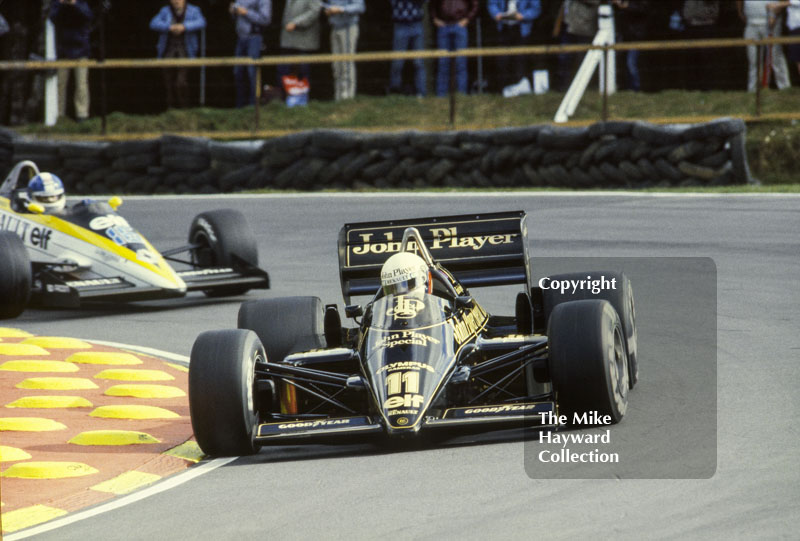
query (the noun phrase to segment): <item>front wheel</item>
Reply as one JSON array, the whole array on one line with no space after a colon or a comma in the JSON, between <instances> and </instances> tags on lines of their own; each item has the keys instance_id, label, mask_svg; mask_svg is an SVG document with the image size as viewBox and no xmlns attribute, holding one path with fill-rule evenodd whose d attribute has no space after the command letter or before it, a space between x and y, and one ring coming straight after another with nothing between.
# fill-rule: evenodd
<instances>
[{"instance_id":1,"label":"front wheel","mask_svg":"<svg viewBox=\"0 0 800 541\"><path fill-rule=\"evenodd\" d=\"M189 375L189 402L192 427L198 444L203 452L211 456L238 456L255 454L261 447L255 443L254 437L259 421L259 407L255 376L255 365L266 360L264 349L256 334L252 331L238 330L205 331L196 340L192 348Z\"/></svg>"},{"instance_id":2,"label":"front wheel","mask_svg":"<svg viewBox=\"0 0 800 541\"><path fill-rule=\"evenodd\" d=\"M638 338L633 290L630 279L623 273L604 271L585 272L561 274L549 276L551 284L561 282L571 283L585 280L588 276L603 277L616 285L612 289L602 289L595 294L589 289L579 289L563 292L557 289L548 288L543 290L544 312L545 321L549 320L550 315L556 306L562 303L591 299L601 299L610 302L620 317L624 332L628 357L629 386L631 390L638 381Z\"/></svg>"},{"instance_id":3,"label":"front wheel","mask_svg":"<svg viewBox=\"0 0 800 541\"><path fill-rule=\"evenodd\" d=\"M32 282L32 267L26 249L20 237L14 233L0 230L0 319L8 319L17 317L24 311L30 299Z\"/></svg>"},{"instance_id":4,"label":"front wheel","mask_svg":"<svg viewBox=\"0 0 800 541\"><path fill-rule=\"evenodd\" d=\"M237 210L229 209L221 209L201 213L195 217L190 227L189 241L194 247L191 252L193 264L199 267L226 267L237 268L244 264L254 267L258 266L258 252L256 240L243 214ZM212 297L243 294L250 289L246 287L239 286L217 290L204 291L206 295Z\"/></svg>"},{"instance_id":5,"label":"front wheel","mask_svg":"<svg viewBox=\"0 0 800 541\"><path fill-rule=\"evenodd\" d=\"M582 300L563 303L553 309L548 325L549 367L553 385L560 411L567 416L567 420L571 423L596 410L599 416L610 416L611 423L618 423L626 413L628 401L629 378L624 331L617 312L609 302L604 300Z\"/></svg>"}]
</instances>

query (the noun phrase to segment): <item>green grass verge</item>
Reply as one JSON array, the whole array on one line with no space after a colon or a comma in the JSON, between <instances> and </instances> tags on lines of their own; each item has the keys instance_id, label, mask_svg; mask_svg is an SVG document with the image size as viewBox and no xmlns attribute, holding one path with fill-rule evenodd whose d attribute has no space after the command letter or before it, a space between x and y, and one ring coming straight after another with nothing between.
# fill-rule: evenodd
<instances>
[{"instance_id":1,"label":"green grass verge","mask_svg":"<svg viewBox=\"0 0 800 541\"><path fill-rule=\"evenodd\" d=\"M423 130L447 129L450 125L450 103L448 98L378 97L363 96L345 102L313 101L306 107L289 108L278 102L260 108L258 128L262 130L305 130L319 128L374 130L418 129ZM620 92L607 99L608 118L623 119L737 116L750 117L756 113L755 95L747 92L692 92L672 90L655 94ZM226 132L250 132L256 130L255 110L251 107L243 109L223 109L201 108L168 111L157 115L132 115L115 112L107 116L107 133L112 134L151 134L183 132L204 132L210 135ZM457 97L455 109L455 129L471 129L551 123L562 98L557 92L538 96L531 95L508 99L492 94ZM800 123L796 120L751 122L748 131L748 154L753 175L765 184L789 185L798 181L796 164L800 163ZM93 118L80 124L65 118L52 128L35 123L17 128L20 133L41 136L98 136L101 132L101 119ZM800 113L800 87L780 91L765 91L760 94L761 114ZM588 123L600 120L603 108L601 96L595 91L589 91L582 100L572 120Z\"/></svg>"}]
</instances>

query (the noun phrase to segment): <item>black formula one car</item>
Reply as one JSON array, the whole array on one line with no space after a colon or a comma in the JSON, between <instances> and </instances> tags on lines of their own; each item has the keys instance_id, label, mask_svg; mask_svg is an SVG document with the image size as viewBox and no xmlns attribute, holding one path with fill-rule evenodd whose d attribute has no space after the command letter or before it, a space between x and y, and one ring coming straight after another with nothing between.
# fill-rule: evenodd
<instances>
[{"instance_id":1,"label":"black formula one car","mask_svg":"<svg viewBox=\"0 0 800 541\"><path fill-rule=\"evenodd\" d=\"M182 297L191 291L201 291L210 296L237 295L256 288L269 288L269 274L258 267L258 253L255 238L242 213L233 209L220 209L197 215L189 227L188 244L159 252L116 211L123 201L118 197L105 201L84 199L54 214L45 214L43 208L24 197L28 181L40 172L32 161L18 163L0 186L0 319L17 317L30 303L47 307L76 307L87 301L105 301L126 302Z\"/></svg>"},{"instance_id":2,"label":"black formula one car","mask_svg":"<svg viewBox=\"0 0 800 541\"><path fill-rule=\"evenodd\" d=\"M532 284L524 212L500 213L352 224L344 225L339 236L340 275L346 314L356 325L343 327L336 304L323 306L318 297L275 298L242 303L238 317L238 329L202 332L190 352L189 393L191 421L198 444L207 455L217 456L254 454L262 445L351 441L356 437L413 439L420 436L527 426L550 427L573 422L616 423L622 419L638 370L633 292L624 273L598 272L549 276L542 287ZM468 287L522 284L512 316L490 315L470 293ZM553 288L552 284L577 284L589 275L602 275L616 287L605 289ZM365 304L352 304L352 296L370 296ZM423 262L390 266L396 258Z\"/></svg>"}]
</instances>

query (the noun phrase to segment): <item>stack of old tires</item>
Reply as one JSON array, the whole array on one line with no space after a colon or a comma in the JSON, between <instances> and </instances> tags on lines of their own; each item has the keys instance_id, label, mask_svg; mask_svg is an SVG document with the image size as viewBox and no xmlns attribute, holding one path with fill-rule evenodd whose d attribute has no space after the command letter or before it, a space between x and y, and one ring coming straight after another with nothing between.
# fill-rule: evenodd
<instances>
[{"instance_id":1,"label":"stack of old tires","mask_svg":"<svg viewBox=\"0 0 800 541\"><path fill-rule=\"evenodd\" d=\"M6 163L6 169L23 158L35 161L41 169L59 174L72 194L100 194L221 193L266 188L284 190L360 189L373 188L411 189L432 187L453 188L558 187L563 188L639 188L677 186L717 186L752 182L745 151L745 123L738 119L719 119L708 123L686 126L662 126L639 122L602 122L586 127L536 126L479 131L445 132L407 132L370 134L338 130L316 130L263 141L227 142L167 135L158 139L107 143L63 143L25 140L0 131L0 163Z\"/></svg>"}]
</instances>

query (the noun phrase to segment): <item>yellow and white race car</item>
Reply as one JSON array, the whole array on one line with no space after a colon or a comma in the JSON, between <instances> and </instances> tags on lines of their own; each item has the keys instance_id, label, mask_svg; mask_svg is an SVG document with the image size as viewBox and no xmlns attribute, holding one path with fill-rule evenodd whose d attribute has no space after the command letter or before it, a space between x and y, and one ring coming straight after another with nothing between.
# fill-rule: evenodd
<instances>
[{"instance_id":1,"label":"yellow and white race car","mask_svg":"<svg viewBox=\"0 0 800 541\"><path fill-rule=\"evenodd\" d=\"M251 289L269 287L268 273L258 267L258 253L255 239L243 215L237 210L223 209L201 213L192 220L187 245L159 252L116 211L123 202L118 196L106 201L85 199L52 214L45 213L44 207L26 197L27 183L40 172L32 161L23 161L16 165L0 186L0 319L17 317L30 304L54 307L76 307L85 301L135 301L181 297L190 291L202 291L209 296L239 295ZM168 262L179 263L177 270Z\"/></svg>"}]
</instances>

